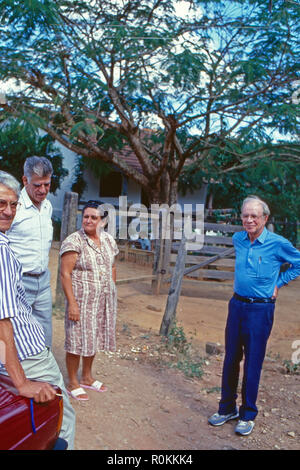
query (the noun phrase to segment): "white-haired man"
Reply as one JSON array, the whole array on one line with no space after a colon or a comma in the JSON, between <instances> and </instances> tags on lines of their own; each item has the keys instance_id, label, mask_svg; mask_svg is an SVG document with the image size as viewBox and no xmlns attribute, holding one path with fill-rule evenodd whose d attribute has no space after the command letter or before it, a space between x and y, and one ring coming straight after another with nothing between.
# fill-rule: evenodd
<instances>
[{"instance_id":1,"label":"white-haired man","mask_svg":"<svg viewBox=\"0 0 300 470\"><path fill-rule=\"evenodd\" d=\"M27 300L22 280L21 265L11 248L6 232L10 227L17 211L19 192L19 184L14 177L0 170L0 341L1 345L0 352L0 374L8 374L11 378L20 395L33 399L37 402L47 402L55 397L56 392L52 385L60 387L63 393L64 411L60 437L67 441L69 450L74 448L75 420L75 413L70 403L61 373L52 352L46 347L44 331L42 327L32 314L32 310Z\"/></svg>"},{"instance_id":2,"label":"white-haired man","mask_svg":"<svg viewBox=\"0 0 300 470\"><path fill-rule=\"evenodd\" d=\"M232 419L239 418L235 431L241 435L247 435L252 432L258 411L256 405L261 371L268 339L272 328L276 297L280 288L300 275L300 252L285 238L269 231L265 228L270 212L266 203L256 196L250 196L243 201L241 215L244 231L236 233L233 238L236 255L234 294L229 303L229 308L225 334L225 354L222 379L222 391L218 412L211 416L208 421L211 425L219 426ZM236 406L237 390L239 375L239 366L244 355L244 373L242 385L242 404L238 411ZM283 263L289 263L291 267L282 273L280 269Z\"/></svg>"}]
</instances>

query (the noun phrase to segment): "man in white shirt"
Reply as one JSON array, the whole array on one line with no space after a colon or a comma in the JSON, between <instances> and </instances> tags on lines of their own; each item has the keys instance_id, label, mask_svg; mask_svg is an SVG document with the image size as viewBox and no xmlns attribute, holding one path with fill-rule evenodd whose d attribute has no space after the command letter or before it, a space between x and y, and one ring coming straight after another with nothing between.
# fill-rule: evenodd
<instances>
[{"instance_id":1,"label":"man in white shirt","mask_svg":"<svg viewBox=\"0 0 300 470\"><path fill-rule=\"evenodd\" d=\"M31 306L33 315L43 326L47 347L51 347L52 343L52 301L50 279L50 273L48 268L49 256L53 236L52 215L52 205L46 198L49 192L53 170L51 162L43 157L32 156L26 159L24 166L24 173L22 180L24 185L19 200L20 204L10 229L7 233L12 249L22 266L22 278L26 293L27 300Z\"/></svg>"}]
</instances>

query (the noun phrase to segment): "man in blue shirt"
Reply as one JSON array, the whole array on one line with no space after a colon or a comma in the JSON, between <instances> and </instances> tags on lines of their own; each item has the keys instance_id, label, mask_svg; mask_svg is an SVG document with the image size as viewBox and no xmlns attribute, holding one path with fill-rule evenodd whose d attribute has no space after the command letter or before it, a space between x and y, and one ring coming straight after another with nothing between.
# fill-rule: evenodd
<instances>
[{"instance_id":1,"label":"man in blue shirt","mask_svg":"<svg viewBox=\"0 0 300 470\"><path fill-rule=\"evenodd\" d=\"M260 376L268 339L271 332L276 299L280 288L300 275L300 252L285 238L269 231L265 228L270 212L267 204L256 196L250 196L243 201L241 217L245 231L234 234L233 239L236 255L234 290L234 294L229 303L229 308L225 334L225 355L222 379L222 392L218 412L211 416L208 421L215 426L219 426L232 419L239 418L235 431L241 435L248 435L253 431L254 421L258 411L256 405ZM238 411L236 407L237 390L239 375L239 365L244 355L244 373L242 385L242 404ZM287 262L290 266L285 272L280 272L281 265Z\"/></svg>"}]
</instances>

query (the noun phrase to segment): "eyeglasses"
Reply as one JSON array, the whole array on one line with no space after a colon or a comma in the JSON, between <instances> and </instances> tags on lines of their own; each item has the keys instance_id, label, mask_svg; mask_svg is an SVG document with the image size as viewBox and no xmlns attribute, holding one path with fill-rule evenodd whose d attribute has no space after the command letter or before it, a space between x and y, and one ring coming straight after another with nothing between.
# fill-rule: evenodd
<instances>
[{"instance_id":1,"label":"eyeglasses","mask_svg":"<svg viewBox=\"0 0 300 470\"><path fill-rule=\"evenodd\" d=\"M246 219L251 218L252 220L256 220L262 217L263 217L263 213L262 215L248 214L241 214L241 218L244 220L248 220Z\"/></svg>"},{"instance_id":2,"label":"eyeglasses","mask_svg":"<svg viewBox=\"0 0 300 470\"><path fill-rule=\"evenodd\" d=\"M0 200L0 210L3 211L10 205L10 207L13 212L16 211L18 206L19 206L19 202L17 201L10 202L5 200Z\"/></svg>"}]
</instances>

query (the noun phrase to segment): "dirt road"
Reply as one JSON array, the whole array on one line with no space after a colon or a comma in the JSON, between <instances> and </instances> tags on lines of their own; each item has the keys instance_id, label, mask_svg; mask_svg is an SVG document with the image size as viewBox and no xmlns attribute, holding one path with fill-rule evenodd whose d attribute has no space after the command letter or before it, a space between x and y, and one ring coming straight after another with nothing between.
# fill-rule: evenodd
<instances>
[{"instance_id":1,"label":"dirt road","mask_svg":"<svg viewBox=\"0 0 300 470\"><path fill-rule=\"evenodd\" d=\"M201 378L189 378L175 366L174 357L165 347L158 333L166 302L166 294L152 296L148 281L118 287L117 353L100 353L96 356L94 371L97 378L106 384L108 391L104 393L89 392L89 401L84 403L72 400L77 416L76 450L171 450L274 449L298 450L300 433L299 408L300 389L299 384L300 376L288 374L282 364L284 359L291 360L293 341L300 340L300 280L281 290L276 309L276 318L263 370L258 401L259 413L254 431L250 436L242 438L234 434L234 421L219 428L210 427L207 423L207 417L215 411L219 397L223 354L209 357L205 352L205 342L223 343L228 298L232 295L230 286L221 285L213 289L206 287L183 287L177 314L178 325L182 326L194 355L201 362L204 373ZM63 311L54 310L54 353L66 378L63 346L64 336ZM118 262L118 277L122 278L145 274L148 269ZM54 249L51 258L53 293L55 288L57 254Z\"/></svg>"}]
</instances>

